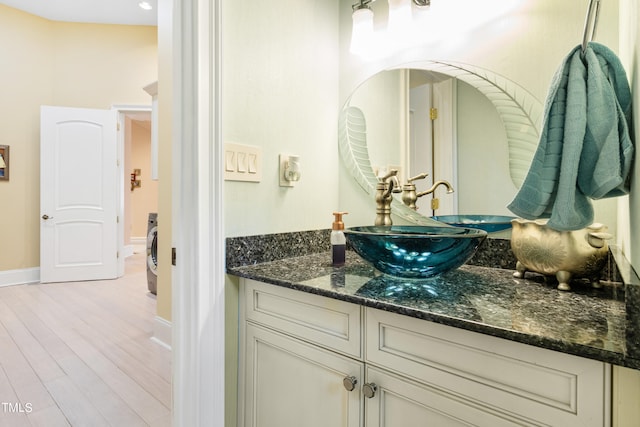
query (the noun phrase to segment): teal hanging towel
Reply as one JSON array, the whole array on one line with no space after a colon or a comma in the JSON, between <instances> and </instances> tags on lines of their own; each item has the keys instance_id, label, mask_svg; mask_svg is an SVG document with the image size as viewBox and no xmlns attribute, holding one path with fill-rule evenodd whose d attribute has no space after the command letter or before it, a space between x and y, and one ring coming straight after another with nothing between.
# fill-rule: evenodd
<instances>
[{"instance_id":1,"label":"teal hanging towel","mask_svg":"<svg viewBox=\"0 0 640 427\"><path fill-rule=\"evenodd\" d=\"M545 105L543 126L538 147L523 185L508 207L515 214L526 219L549 218L548 227L562 231L578 230L593 223L593 209L591 199L599 199L624 195L629 193L634 147L631 129L631 92L624 68L615 53L601 43L589 42L583 50L581 45L574 48L564 60L554 76Z\"/></svg>"}]
</instances>

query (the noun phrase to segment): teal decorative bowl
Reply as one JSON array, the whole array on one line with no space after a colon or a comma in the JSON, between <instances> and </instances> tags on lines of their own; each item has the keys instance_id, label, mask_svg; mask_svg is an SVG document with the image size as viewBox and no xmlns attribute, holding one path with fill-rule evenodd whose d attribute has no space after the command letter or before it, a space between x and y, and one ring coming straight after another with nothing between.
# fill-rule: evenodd
<instances>
[{"instance_id":1,"label":"teal decorative bowl","mask_svg":"<svg viewBox=\"0 0 640 427\"><path fill-rule=\"evenodd\" d=\"M346 239L355 252L381 272L394 276L406 278L426 278L435 276L458 267L471 258L479 246L487 236L487 231L469 228L441 226L365 226L349 228L345 230Z\"/></svg>"},{"instance_id":2,"label":"teal decorative bowl","mask_svg":"<svg viewBox=\"0 0 640 427\"><path fill-rule=\"evenodd\" d=\"M488 215L446 215L442 216L432 216L431 219L450 225L458 227L474 228L486 231L488 233L492 233L501 231L512 228L511 220L515 219L517 217L510 216Z\"/></svg>"}]
</instances>

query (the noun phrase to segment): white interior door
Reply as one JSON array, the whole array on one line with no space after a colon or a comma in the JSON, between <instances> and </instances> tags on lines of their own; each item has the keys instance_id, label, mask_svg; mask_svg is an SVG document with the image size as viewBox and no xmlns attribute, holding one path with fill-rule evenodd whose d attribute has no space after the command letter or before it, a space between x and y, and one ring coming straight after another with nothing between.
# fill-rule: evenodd
<instances>
[{"instance_id":1,"label":"white interior door","mask_svg":"<svg viewBox=\"0 0 640 427\"><path fill-rule=\"evenodd\" d=\"M432 121L430 118L430 114L432 94L432 84L424 84L410 89L410 108L411 112L410 121L410 143L409 172L407 178L423 173L429 173L425 179L414 182L419 192L429 189L434 182L433 159ZM432 195L418 198L416 205L419 213L428 216L432 216L431 201Z\"/></svg>"},{"instance_id":2,"label":"white interior door","mask_svg":"<svg viewBox=\"0 0 640 427\"><path fill-rule=\"evenodd\" d=\"M41 191L40 264L41 282L83 281L116 278L118 274L117 179L117 111L44 106L41 109Z\"/></svg>"},{"instance_id":3,"label":"white interior door","mask_svg":"<svg viewBox=\"0 0 640 427\"><path fill-rule=\"evenodd\" d=\"M445 80L413 86L410 90L410 102L411 116L410 121L409 177L424 173L430 174L426 179L413 182L419 192L429 189L436 181L443 180L448 181L453 187L457 189L457 151L455 129L455 108L454 79L446 79ZM458 213L457 193L450 194L446 193L446 188L438 187L434 192L417 200L416 204L419 213L427 216L436 215L450 215ZM439 207L434 211L431 202L433 198L437 198ZM437 111L434 119L431 115L432 108Z\"/></svg>"}]
</instances>

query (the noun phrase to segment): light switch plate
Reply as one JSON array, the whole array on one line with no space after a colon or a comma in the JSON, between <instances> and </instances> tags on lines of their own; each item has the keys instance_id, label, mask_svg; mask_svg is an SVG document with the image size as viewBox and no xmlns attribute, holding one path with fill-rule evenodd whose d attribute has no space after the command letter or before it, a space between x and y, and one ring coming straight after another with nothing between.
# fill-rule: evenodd
<instances>
[{"instance_id":1,"label":"light switch plate","mask_svg":"<svg viewBox=\"0 0 640 427\"><path fill-rule=\"evenodd\" d=\"M233 181L260 182L262 178L262 148L256 146L232 143L224 143L224 162L225 180Z\"/></svg>"}]
</instances>

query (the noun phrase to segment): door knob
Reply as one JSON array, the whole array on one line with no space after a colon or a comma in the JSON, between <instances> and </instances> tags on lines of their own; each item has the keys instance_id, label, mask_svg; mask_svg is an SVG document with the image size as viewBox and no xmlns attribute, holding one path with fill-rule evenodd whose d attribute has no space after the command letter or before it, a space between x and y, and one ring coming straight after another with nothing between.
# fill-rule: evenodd
<instances>
[{"instance_id":1,"label":"door knob","mask_svg":"<svg viewBox=\"0 0 640 427\"><path fill-rule=\"evenodd\" d=\"M51 219L53 219L53 217L49 217L47 214L43 214L45 215L42 215L42 219L46 220Z\"/></svg>"},{"instance_id":2,"label":"door knob","mask_svg":"<svg viewBox=\"0 0 640 427\"><path fill-rule=\"evenodd\" d=\"M374 383L365 383L363 387L363 392L366 398L372 398L374 397L377 390L377 385Z\"/></svg>"},{"instance_id":3,"label":"door knob","mask_svg":"<svg viewBox=\"0 0 640 427\"><path fill-rule=\"evenodd\" d=\"M354 390L357 383L357 381L356 377L352 376L348 376L343 379L343 385L347 391L352 391Z\"/></svg>"}]
</instances>

